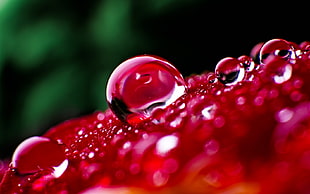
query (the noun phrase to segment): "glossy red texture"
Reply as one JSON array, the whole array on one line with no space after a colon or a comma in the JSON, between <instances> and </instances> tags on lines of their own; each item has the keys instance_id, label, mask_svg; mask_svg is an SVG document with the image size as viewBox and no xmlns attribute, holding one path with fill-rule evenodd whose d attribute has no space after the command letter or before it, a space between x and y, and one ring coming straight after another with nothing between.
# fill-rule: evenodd
<instances>
[{"instance_id":1,"label":"glossy red texture","mask_svg":"<svg viewBox=\"0 0 310 194\"><path fill-rule=\"evenodd\" d=\"M310 68L308 56L304 53L293 62L284 58L274 57L261 66L244 74L251 73L251 79L241 79L233 84L223 84L214 72L206 72L200 75L193 75L185 79L187 89L185 93L165 108L153 110L149 118L134 125L120 120L111 109L66 121L50 129L43 137L64 145L64 153L68 164L61 176L51 176L50 172L42 171L31 174L21 175L12 167L7 170L0 184L0 193L64 193L69 194L120 193L246 193L289 194L293 193L306 194L310 189ZM244 65L241 59L228 58L228 61L238 62L230 64L228 70L235 70Z\"/></svg>"},{"instance_id":2,"label":"glossy red texture","mask_svg":"<svg viewBox=\"0 0 310 194\"><path fill-rule=\"evenodd\" d=\"M36 173L43 170L47 170L54 171L53 168L58 166L66 160L66 157L64 151L64 146L60 145L55 141L51 141L49 138L43 137L30 137L22 142L16 149L13 155L12 159L11 168L15 169L20 175L31 174Z\"/></svg>"},{"instance_id":3,"label":"glossy red texture","mask_svg":"<svg viewBox=\"0 0 310 194\"><path fill-rule=\"evenodd\" d=\"M111 108L121 120L130 122L132 119L141 118L140 121L149 116L153 109L160 107L164 107L170 104L185 93L185 83L183 78L176 68L172 66L169 62L156 56L144 55L139 56L127 60L118 66L111 75L107 87L107 100Z\"/></svg>"}]
</instances>

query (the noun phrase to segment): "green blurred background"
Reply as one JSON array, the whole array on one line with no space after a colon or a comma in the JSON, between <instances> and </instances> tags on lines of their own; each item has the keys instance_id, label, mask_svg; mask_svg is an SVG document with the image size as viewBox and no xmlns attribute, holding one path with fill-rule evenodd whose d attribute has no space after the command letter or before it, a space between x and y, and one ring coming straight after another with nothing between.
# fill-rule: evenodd
<instances>
[{"instance_id":1,"label":"green blurred background","mask_svg":"<svg viewBox=\"0 0 310 194\"><path fill-rule=\"evenodd\" d=\"M273 8L259 1L252 1L250 5L234 1L186 0L85 0L0 0L0 154L0 158L9 157L20 142L27 137L42 134L51 127L67 119L91 113L97 110L105 110L107 106L105 100L105 88L108 77L112 70L120 63L126 59L136 55L145 53L158 55L171 61L181 72L185 76L207 70L212 71L217 62L222 58L228 56L238 57L243 54L249 54L251 49L256 43L274 38L284 38L291 41L300 42L309 38L306 26L308 20L302 15L307 13L289 6Z\"/></svg>"}]
</instances>

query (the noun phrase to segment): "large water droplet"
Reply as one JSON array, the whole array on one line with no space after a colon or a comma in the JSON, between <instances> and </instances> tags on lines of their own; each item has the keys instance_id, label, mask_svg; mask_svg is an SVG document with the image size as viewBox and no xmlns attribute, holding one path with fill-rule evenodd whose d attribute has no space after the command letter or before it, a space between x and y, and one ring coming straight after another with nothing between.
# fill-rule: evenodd
<instances>
[{"instance_id":1,"label":"large water droplet","mask_svg":"<svg viewBox=\"0 0 310 194\"><path fill-rule=\"evenodd\" d=\"M274 59L272 58L280 58L290 62L293 63L296 58L296 54L295 54L293 45L289 42L282 39L272 39L264 44L261 49L260 52L260 61L262 64L266 64L269 61Z\"/></svg>"},{"instance_id":2,"label":"large water droplet","mask_svg":"<svg viewBox=\"0 0 310 194\"><path fill-rule=\"evenodd\" d=\"M22 142L16 149L13 155L12 159L11 168L15 169L20 175L33 174L43 170L50 170L52 175L56 178L60 177L66 169L68 165L68 161L65 155L64 149L63 145L57 143L57 141L53 141L48 138L44 137L39 137L35 136L27 139Z\"/></svg>"},{"instance_id":3,"label":"large water droplet","mask_svg":"<svg viewBox=\"0 0 310 194\"><path fill-rule=\"evenodd\" d=\"M244 79L245 74L245 70L243 65L241 61L235 58L230 57L226 57L218 62L215 69L215 73L220 82L228 86L236 84Z\"/></svg>"},{"instance_id":4,"label":"large water droplet","mask_svg":"<svg viewBox=\"0 0 310 194\"><path fill-rule=\"evenodd\" d=\"M186 90L185 82L179 71L167 61L159 57L146 55L142 55L128 59L116 68L111 75L107 85L107 89L106 93L107 97L107 102L112 110L120 119L129 123L137 123L149 117L153 110L166 107L184 94Z\"/></svg>"}]
</instances>

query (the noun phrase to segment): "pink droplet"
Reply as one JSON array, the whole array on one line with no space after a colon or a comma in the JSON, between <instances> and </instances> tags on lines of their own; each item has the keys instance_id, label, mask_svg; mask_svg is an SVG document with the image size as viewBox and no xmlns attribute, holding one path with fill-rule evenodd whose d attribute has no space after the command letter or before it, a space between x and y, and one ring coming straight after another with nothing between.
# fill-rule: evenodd
<instances>
[{"instance_id":1,"label":"pink droplet","mask_svg":"<svg viewBox=\"0 0 310 194\"><path fill-rule=\"evenodd\" d=\"M243 65L241 61L235 58L230 57L226 57L218 62L215 69L215 73L220 82L228 86L236 84L244 79L245 74L245 70Z\"/></svg>"},{"instance_id":2,"label":"pink droplet","mask_svg":"<svg viewBox=\"0 0 310 194\"><path fill-rule=\"evenodd\" d=\"M107 97L107 102L112 110L120 119L129 123L138 123L149 117L153 110L166 107L184 94L186 90L185 82L179 71L167 61L159 57L147 55L141 55L128 59L117 67L111 75L107 85L107 89L106 93Z\"/></svg>"},{"instance_id":3,"label":"pink droplet","mask_svg":"<svg viewBox=\"0 0 310 194\"><path fill-rule=\"evenodd\" d=\"M237 59L242 62L242 64L247 72L249 72L253 70L255 67L256 69L256 64L255 64L253 59L251 57L244 55L241 56Z\"/></svg>"},{"instance_id":4,"label":"pink droplet","mask_svg":"<svg viewBox=\"0 0 310 194\"><path fill-rule=\"evenodd\" d=\"M67 161L64 150L64 146L60 144L45 137L39 137L35 136L27 139L20 144L16 149L13 155L12 159L11 168L15 169L18 173L23 175L28 174L32 174L44 170L49 170L53 173L57 173L55 175L56 178L60 176L64 172L67 165Z\"/></svg>"},{"instance_id":5,"label":"pink droplet","mask_svg":"<svg viewBox=\"0 0 310 194\"><path fill-rule=\"evenodd\" d=\"M260 52L260 62L263 64L267 63L269 61L274 59L272 58L279 58L284 59L292 63L293 63L296 58L296 54L295 54L293 45L289 42L282 39L272 39L264 44L261 49Z\"/></svg>"},{"instance_id":6,"label":"pink droplet","mask_svg":"<svg viewBox=\"0 0 310 194\"><path fill-rule=\"evenodd\" d=\"M273 60L267 62L266 66L264 68L264 75L265 75L267 79L271 79L272 80L277 84L281 84L289 80L292 76L293 72L293 68L292 64L291 64L285 60L277 58L273 58Z\"/></svg>"}]
</instances>

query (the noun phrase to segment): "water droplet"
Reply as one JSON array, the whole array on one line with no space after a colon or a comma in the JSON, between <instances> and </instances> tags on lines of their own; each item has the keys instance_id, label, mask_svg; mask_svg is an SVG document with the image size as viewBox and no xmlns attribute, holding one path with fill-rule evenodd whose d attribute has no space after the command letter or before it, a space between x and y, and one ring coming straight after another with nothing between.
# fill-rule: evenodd
<instances>
[{"instance_id":1,"label":"water droplet","mask_svg":"<svg viewBox=\"0 0 310 194\"><path fill-rule=\"evenodd\" d=\"M88 159L89 157L90 159L94 157L95 155L95 153L94 152L90 152L88 155Z\"/></svg>"},{"instance_id":2,"label":"water droplet","mask_svg":"<svg viewBox=\"0 0 310 194\"><path fill-rule=\"evenodd\" d=\"M204 151L209 155L213 155L219 151L219 143L215 140L211 139L213 140L210 140L206 143L204 147Z\"/></svg>"},{"instance_id":3,"label":"water droplet","mask_svg":"<svg viewBox=\"0 0 310 194\"><path fill-rule=\"evenodd\" d=\"M281 123L283 123L287 122L293 117L294 113L293 111L287 108L285 108L277 112L276 117L277 121Z\"/></svg>"},{"instance_id":4,"label":"water droplet","mask_svg":"<svg viewBox=\"0 0 310 194\"><path fill-rule=\"evenodd\" d=\"M202 114L204 119L206 120L210 120L214 118L214 115L216 107L215 104L210 104L212 105L206 106L206 107L202 109L201 114Z\"/></svg>"},{"instance_id":5,"label":"water droplet","mask_svg":"<svg viewBox=\"0 0 310 194\"><path fill-rule=\"evenodd\" d=\"M259 63L259 53L261 48L264 44L263 42L259 42L261 43L256 44L252 49L250 53L251 58L253 59L255 63Z\"/></svg>"},{"instance_id":6,"label":"water droplet","mask_svg":"<svg viewBox=\"0 0 310 194\"><path fill-rule=\"evenodd\" d=\"M220 82L228 86L237 84L239 82L243 80L245 75L245 70L243 65L241 61L235 58L230 57L226 57L218 62L215 69L215 73Z\"/></svg>"},{"instance_id":7,"label":"water droplet","mask_svg":"<svg viewBox=\"0 0 310 194\"><path fill-rule=\"evenodd\" d=\"M169 125L171 126L169 127L176 128L177 128L181 126L183 120L182 117L177 117L172 121L171 121Z\"/></svg>"},{"instance_id":8,"label":"water droplet","mask_svg":"<svg viewBox=\"0 0 310 194\"><path fill-rule=\"evenodd\" d=\"M166 173L160 171L156 171L153 175L153 184L158 187L165 185L168 181L169 177L170 176Z\"/></svg>"},{"instance_id":9,"label":"water droplet","mask_svg":"<svg viewBox=\"0 0 310 194\"><path fill-rule=\"evenodd\" d=\"M251 57L244 55L241 56L237 59L242 62L242 64L245 69L245 71L249 72L253 70L255 67L256 69L256 65L254 61Z\"/></svg>"},{"instance_id":10,"label":"water droplet","mask_svg":"<svg viewBox=\"0 0 310 194\"><path fill-rule=\"evenodd\" d=\"M219 116L215 118L213 122L215 127L218 128L220 128L224 126L226 121L225 122L225 118L223 116Z\"/></svg>"},{"instance_id":11,"label":"water droplet","mask_svg":"<svg viewBox=\"0 0 310 194\"><path fill-rule=\"evenodd\" d=\"M275 58L274 60L268 62L265 67L264 70L264 72L267 78L271 78L276 84L281 84L287 81L291 78L293 72L293 68L291 64L284 60Z\"/></svg>"},{"instance_id":12,"label":"water droplet","mask_svg":"<svg viewBox=\"0 0 310 194\"><path fill-rule=\"evenodd\" d=\"M48 138L44 137L39 137L35 136L27 139L20 144L16 149L13 155L12 160L11 168L16 169L18 173L23 175L26 174L33 174L42 170L51 170L51 173L57 178L63 174L66 169L68 165L68 161L66 158L64 150L64 146L59 144L55 141L53 141Z\"/></svg>"},{"instance_id":13,"label":"water droplet","mask_svg":"<svg viewBox=\"0 0 310 194\"><path fill-rule=\"evenodd\" d=\"M149 117L153 110L166 107L185 93L186 89L185 82L178 70L167 61L159 57L146 55L142 55L127 60L118 66L111 75L107 87L107 100L110 107L115 114L123 121L130 123L137 123Z\"/></svg>"},{"instance_id":14,"label":"water droplet","mask_svg":"<svg viewBox=\"0 0 310 194\"><path fill-rule=\"evenodd\" d=\"M177 136L173 135L168 135L159 139L156 145L156 151L158 155L164 156L168 153L178 145L179 139Z\"/></svg>"},{"instance_id":15,"label":"water droplet","mask_svg":"<svg viewBox=\"0 0 310 194\"><path fill-rule=\"evenodd\" d=\"M305 41L301 43L300 43L299 47L301 51L301 54L309 53L310 49L310 42L309 41Z\"/></svg>"},{"instance_id":16,"label":"water droplet","mask_svg":"<svg viewBox=\"0 0 310 194\"><path fill-rule=\"evenodd\" d=\"M286 41L282 39L272 39L264 44L261 49L260 52L260 61L262 64L266 64L269 61L274 59L272 58L277 58L284 59L289 62L293 63L296 58L296 57L293 46L287 41Z\"/></svg>"},{"instance_id":17,"label":"water droplet","mask_svg":"<svg viewBox=\"0 0 310 194\"><path fill-rule=\"evenodd\" d=\"M238 96L240 97L236 98L236 104L239 105L244 105L246 101L246 98L243 96Z\"/></svg>"}]
</instances>

